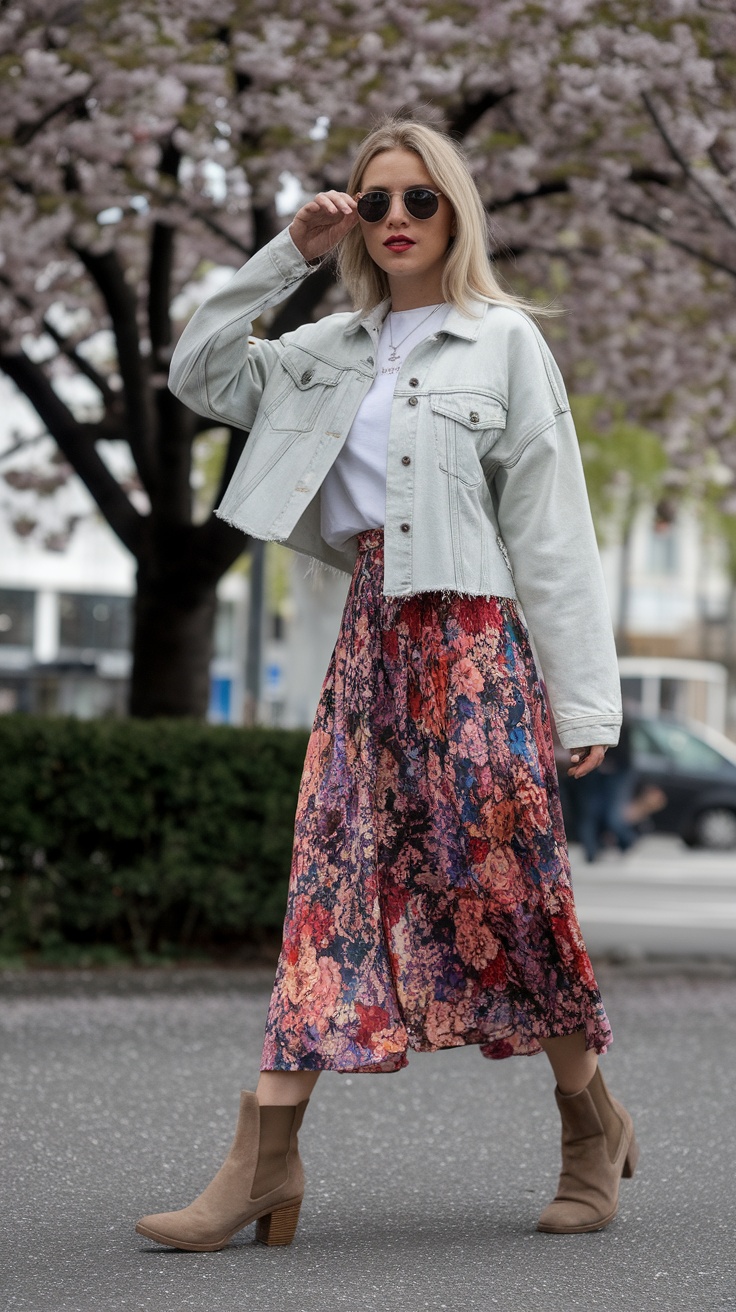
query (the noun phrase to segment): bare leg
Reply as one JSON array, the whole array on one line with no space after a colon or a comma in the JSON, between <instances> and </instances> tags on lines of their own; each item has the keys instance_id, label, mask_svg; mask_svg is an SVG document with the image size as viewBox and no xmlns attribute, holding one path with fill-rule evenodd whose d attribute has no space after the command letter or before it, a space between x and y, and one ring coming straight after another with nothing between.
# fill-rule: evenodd
<instances>
[{"instance_id":1,"label":"bare leg","mask_svg":"<svg viewBox=\"0 0 736 1312\"><path fill-rule=\"evenodd\" d=\"M320 1073L319 1071L261 1071L255 1094L260 1105L273 1106L293 1106L310 1097Z\"/></svg>"},{"instance_id":2,"label":"bare leg","mask_svg":"<svg viewBox=\"0 0 736 1312\"><path fill-rule=\"evenodd\" d=\"M593 1049L586 1049L584 1031L580 1030L571 1035L548 1039L541 1039L540 1042L551 1064L560 1093L564 1095L573 1095L581 1092L587 1087L596 1071L597 1063L597 1055Z\"/></svg>"}]
</instances>

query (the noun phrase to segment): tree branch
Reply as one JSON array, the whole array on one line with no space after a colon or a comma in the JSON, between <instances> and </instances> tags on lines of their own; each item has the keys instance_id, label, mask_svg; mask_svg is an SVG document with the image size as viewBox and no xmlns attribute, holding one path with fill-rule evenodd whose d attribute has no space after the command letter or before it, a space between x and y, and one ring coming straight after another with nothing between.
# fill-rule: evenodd
<instances>
[{"instance_id":1,"label":"tree branch","mask_svg":"<svg viewBox=\"0 0 736 1312\"><path fill-rule=\"evenodd\" d=\"M154 370L166 369L160 354L170 345L172 336L170 313L171 287L174 247L174 229L168 225L156 221L151 237L148 284L148 318Z\"/></svg>"},{"instance_id":2,"label":"tree branch","mask_svg":"<svg viewBox=\"0 0 736 1312\"><path fill-rule=\"evenodd\" d=\"M277 222L275 209L272 205L254 207L252 211L252 217L254 233L254 251L260 250L264 246L279 232L279 226Z\"/></svg>"},{"instance_id":3,"label":"tree branch","mask_svg":"<svg viewBox=\"0 0 736 1312\"><path fill-rule=\"evenodd\" d=\"M213 503L213 510L217 508L235 471L238 461L247 441L248 433L233 427L230 431L226 456L221 473L218 488Z\"/></svg>"},{"instance_id":4,"label":"tree branch","mask_svg":"<svg viewBox=\"0 0 736 1312\"><path fill-rule=\"evenodd\" d=\"M192 512L191 466L195 423L194 413L173 395L166 385L156 388L155 399L158 422L158 439L160 466L165 475L151 501L160 520L172 524L184 526L191 524Z\"/></svg>"},{"instance_id":5,"label":"tree branch","mask_svg":"<svg viewBox=\"0 0 736 1312\"><path fill-rule=\"evenodd\" d=\"M194 438L204 432L208 432L223 426L212 419L205 416L196 416L193 411L190 411L194 420L193 431Z\"/></svg>"},{"instance_id":6,"label":"tree branch","mask_svg":"<svg viewBox=\"0 0 736 1312\"><path fill-rule=\"evenodd\" d=\"M240 530L213 515L202 524L197 526L194 530L198 537L197 548L197 567L204 582L216 583L247 548L249 540Z\"/></svg>"},{"instance_id":7,"label":"tree branch","mask_svg":"<svg viewBox=\"0 0 736 1312\"><path fill-rule=\"evenodd\" d=\"M111 250L98 254L82 248L72 247L91 276L102 296L110 317L116 343L119 367L122 380L130 447L142 482L149 494L153 496L158 478L158 466L154 443L154 426L149 385L149 371L141 353L137 322L135 294L127 283L115 251Z\"/></svg>"},{"instance_id":8,"label":"tree branch","mask_svg":"<svg viewBox=\"0 0 736 1312\"><path fill-rule=\"evenodd\" d=\"M498 200L486 207L489 213L495 212L507 208L513 204L524 203L540 198L557 194L570 194L570 181L567 177L540 182L534 189L526 192L520 191ZM631 170L626 180L638 185L647 182L655 182L661 185L672 185L672 175L650 169L636 169Z\"/></svg>"},{"instance_id":9,"label":"tree branch","mask_svg":"<svg viewBox=\"0 0 736 1312\"><path fill-rule=\"evenodd\" d=\"M447 129L450 134L461 138L465 137L485 113L516 93L514 88L510 88L505 91L499 92L488 90L476 99L464 101L447 119Z\"/></svg>"},{"instance_id":10,"label":"tree branch","mask_svg":"<svg viewBox=\"0 0 736 1312\"><path fill-rule=\"evenodd\" d=\"M544 196L559 194L567 194L570 190L569 183L565 178L552 181L541 182L533 190L526 192L517 192L493 202L485 207L488 213L494 213L515 204L528 202Z\"/></svg>"},{"instance_id":11,"label":"tree branch","mask_svg":"<svg viewBox=\"0 0 736 1312\"><path fill-rule=\"evenodd\" d=\"M210 215L203 211L193 208L190 213L218 237L230 245L248 259L253 253L254 248L246 244L225 229Z\"/></svg>"},{"instance_id":12,"label":"tree branch","mask_svg":"<svg viewBox=\"0 0 736 1312\"><path fill-rule=\"evenodd\" d=\"M173 225L163 223L159 220L154 224L152 233L148 277L148 319L154 370L166 368L159 356L172 341L170 309L175 230ZM177 182L182 156L171 135L162 147L159 168L160 175L170 179L173 183Z\"/></svg>"},{"instance_id":13,"label":"tree branch","mask_svg":"<svg viewBox=\"0 0 736 1312\"><path fill-rule=\"evenodd\" d=\"M63 338L48 320L44 317L43 324L44 331L48 333L54 341L60 352L74 364L77 370L91 381L99 391L106 406L114 408L119 404L119 396L112 390L107 381L89 362L86 358L79 353L78 348Z\"/></svg>"},{"instance_id":14,"label":"tree branch","mask_svg":"<svg viewBox=\"0 0 736 1312\"><path fill-rule=\"evenodd\" d=\"M313 313L335 281L335 273L332 263L328 261L315 270L313 274L300 283L289 299L280 306L269 328L269 337L275 339L309 321Z\"/></svg>"},{"instance_id":15,"label":"tree branch","mask_svg":"<svg viewBox=\"0 0 736 1312\"><path fill-rule=\"evenodd\" d=\"M48 320L45 316L42 321L43 329L53 340L61 353L73 363L79 372L88 378L100 392L106 405L114 406L118 399L103 376L78 352L78 348L61 335ZM10 293L18 304L30 313L34 314L35 308L30 299L17 291L7 276L0 272L0 282Z\"/></svg>"},{"instance_id":16,"label":"tree branch","mask_svg":"<svg viewBox=\"0 0 736 1312\"><path fill-rule=\"evenodd\" d=\"M34 122L19 123L16 128L13 137L14 144L18 146L27 146L33 139L54 117L74 107L79 112L85 111L85 103L89 93L89 88L82 94L76 94L60 104L52 107L40 118Z\"/></svg>"},{"instance_id":17,"label":"tree branch","mask_svg":"<svg viewBox=\"0 0 736 1312\"><path fill-rule=\"evenodd\" d=\"M138 549L141 519L116 480L99 455L95 447L51 385L43 370L23 353L0 354L0 368L26 397L35 410L64 455L84 483L109 525L128 549L135 555Z\"/></svg>"},{"instance_id":18,"label":"tree branch","mask_svg":"<svg viewBox=\"0 0 736 1312\"><path fill-rule=\"evenodd\" d=\"M656 108L652 98L648 92L644 91L640 94L644 104L656 128L670 153L678 164L687 179L703 194L712 210L725 224L730 229L736 231L736 219L725 207L719 199L696 173L671 136Z\"/></svg>"},{"instance_id":19,"label":"tree branch","mask_svg":"<svg viewBox=\"0 0 736 1312\"><path fill-rule=\"evenodd\" d=\"M736 277L736 265L732 266L714 257L666 231L655 224L651 220L613 208L611 212L619 219L632 225L642 227L679 249L714 268L726 273L732 277Z\"/></svg>"},{"instance_id":20,"label":"tree branch","mask_svg":"<svg viewBox=\"0 0 736 1312\"><path fill-rule=\"evenodd\" d=\"M22 451L26 450L30 446L34 445L50 436L46 430L45 430L33 436L22 438L14 443L13 445L0 453L0 461L10 458Z\"/></svg>"}]
</instances>

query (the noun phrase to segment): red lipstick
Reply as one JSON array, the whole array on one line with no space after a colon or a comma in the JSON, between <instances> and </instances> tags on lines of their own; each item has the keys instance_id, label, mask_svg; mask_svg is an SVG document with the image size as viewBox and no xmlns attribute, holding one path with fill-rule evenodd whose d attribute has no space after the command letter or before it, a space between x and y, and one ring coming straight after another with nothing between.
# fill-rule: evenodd
<instances>
[{"instance_id":1,"label":"red lipstick","mask_svg":"<svg viewBox=\"0 0 736 1312\"><path fill-rule=\"evenodd\" d=\"M397 234L390 237L383 243L386 248L399 252L408 250L416 244L414 240L404 235Z\"/></svg>"}]
</instances>

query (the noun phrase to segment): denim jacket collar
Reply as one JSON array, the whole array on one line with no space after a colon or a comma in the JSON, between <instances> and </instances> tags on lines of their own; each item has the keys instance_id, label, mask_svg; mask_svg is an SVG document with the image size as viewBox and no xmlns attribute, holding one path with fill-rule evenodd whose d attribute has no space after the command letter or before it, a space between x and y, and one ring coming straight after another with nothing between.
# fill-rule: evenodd
<instances>
[{"instance_id":1,"label":"denim jacket collar","mask_svg":"<svg viewBox=\"0 0 736 1312\"><path fill-rule=\"evenodd\" d=\"M479 300L473 303L478 313L472 316L467 315L452 307L439 331L469 341L477 341L489 304ZM344 330L346 334L354 334L360 327L364 327L370 332L380 328L390 309L390 298L386 298L365 315L361 310L355 313Z\"/></svg>"}]
</instances>

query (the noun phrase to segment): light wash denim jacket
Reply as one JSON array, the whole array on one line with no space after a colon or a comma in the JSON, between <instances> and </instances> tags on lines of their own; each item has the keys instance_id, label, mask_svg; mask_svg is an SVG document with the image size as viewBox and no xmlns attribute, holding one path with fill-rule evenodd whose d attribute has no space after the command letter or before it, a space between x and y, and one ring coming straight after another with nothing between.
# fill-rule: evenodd
<instances>
[{"instance_id":1,"label":"light wash denim jacket","mask_svg":"<svg viewBox=\"0 0 736 1312\"><path fill-rule=\"evenodd\" d=\"M616 743L621 719L620 684L610 617L576 435L562 378L546 343L530 318L514 308L478 302L472 318L451 308L440 330L411 350L397 378L389 438L385 531L384 595L401 597L428 590L519 598L538 655L563 747ZM343 445L360 404L375 378L378 337L388 301L367 314L335 313L272 341L249 337L252 320L283 299L312 271L285 230L249 260L228 284L200 306L185 329L173 355L169 386L196 413L251 432L218 514L251 536L280 542L349 573L355 561L355 539L337 551L320 537L320 486Z\"/></svg>"}]
</instances>

